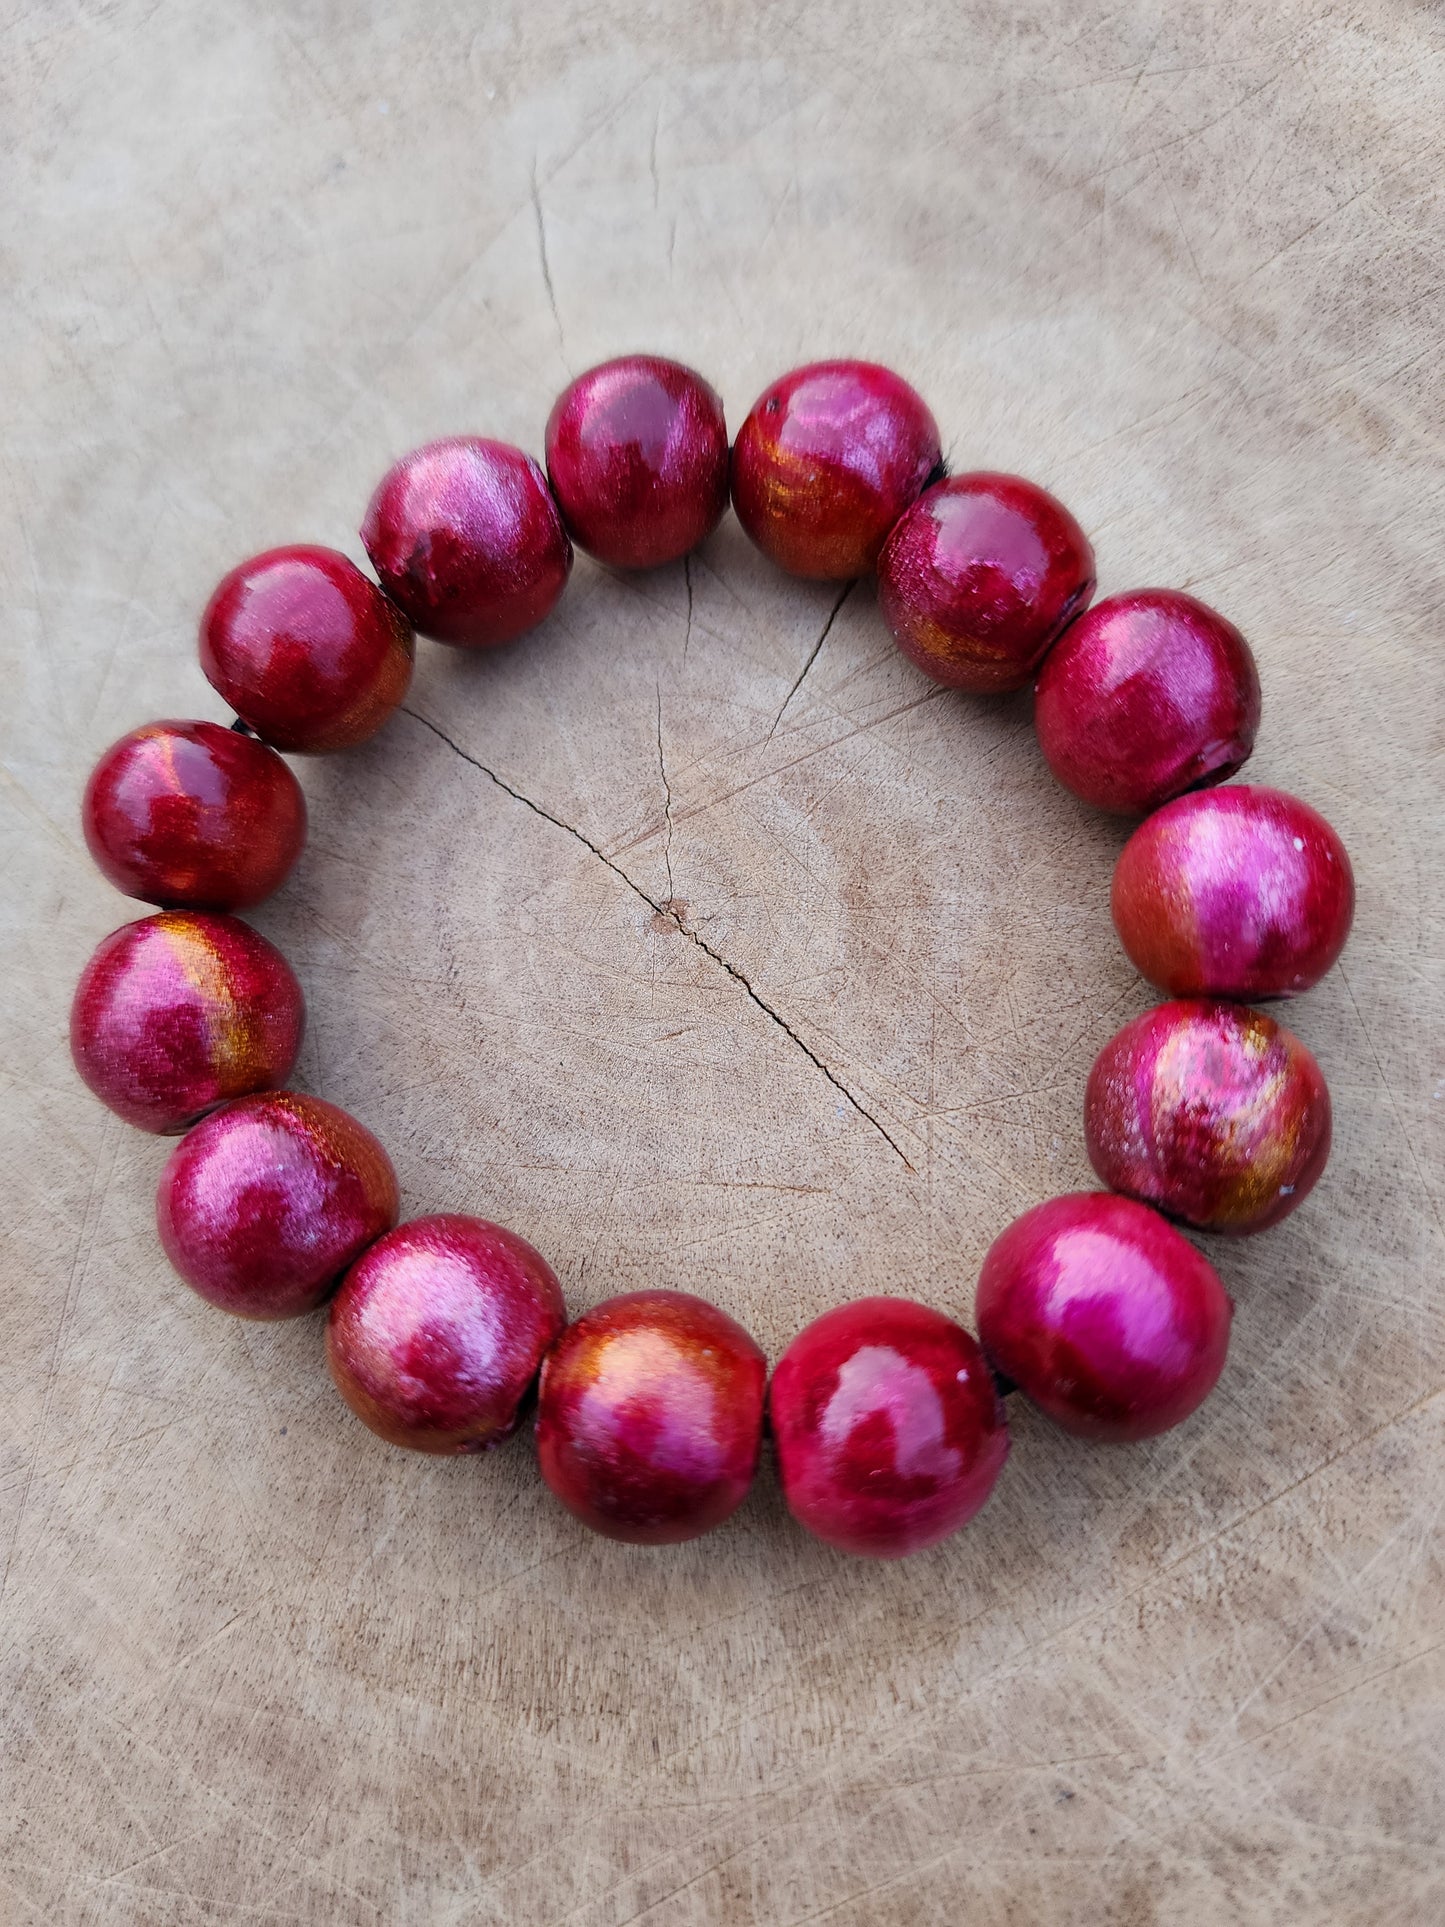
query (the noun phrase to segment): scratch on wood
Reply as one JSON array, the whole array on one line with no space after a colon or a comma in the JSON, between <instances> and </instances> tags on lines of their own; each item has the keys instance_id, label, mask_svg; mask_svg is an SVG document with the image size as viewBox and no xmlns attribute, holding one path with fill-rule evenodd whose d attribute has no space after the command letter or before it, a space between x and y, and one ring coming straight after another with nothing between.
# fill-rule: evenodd
<instances>
[{"instance_id":1,"label":"scratch on wood","mask_svg":"<svg viewBox=\"0 0 1445 1927\"><path fill-rule=\"evenodd\" d=\"M565 338L550 267L545 218L542 205L534 156L531 177L531 197L535 220L539 252L540 267L564 362L566 362Z\"/></svg>"}]
</instances>

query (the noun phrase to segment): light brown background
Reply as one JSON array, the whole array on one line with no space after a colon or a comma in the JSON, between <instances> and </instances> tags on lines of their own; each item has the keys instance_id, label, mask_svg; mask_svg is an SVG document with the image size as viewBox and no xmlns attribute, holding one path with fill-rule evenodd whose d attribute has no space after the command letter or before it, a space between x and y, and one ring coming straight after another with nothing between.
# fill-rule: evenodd
<instances>
[{"instance_id":1,"label":"light brown background","mask_svg":"<svg viewBox=\"0 0 1445 1927\"><path fill-rule=\"evenodd\" d=\"M657 6L92 1L15 9L3 52L3 1172L0 1917L13 1922L667 1924L1426 1922L1445 1917L1442 1295L1441 626L1442 24L1419 5ZM70 987L92 943L133 911L91 872L76 827L84 771L119 731L153 715L223 714L194 664L193 623L215 577L243 554L292 538L347 546L380 470L424 437L473 429L538 446L552 395L594 359L640 346L691 359L720 385L735 425L764 381L800 359L853 351L895 363L932 399L956 465L1018 467L1061 491L1096 538L1102 589L1180 583L1219 603L1258 647L1266 717L1252 772L1322 806L1356 857L1360 916L1343 965L1290 1013L1332 1083L1338 1144L1318 1193L1280 1232L1215 1254L1239 1306L1228 1376L1202 1416L1151 1447L1086 1450L1015 1404L1013 1457L991 1507L960 1540L897 1567L850 1563L790 1527L770 1478L724 1531L680 1551L630 1551L587 1536L540 1488L525 1439L489 1462L430 1462L386 1450L343 1412L321 1369L319 1320L270 1329L227 1322L167 1274L150 1220L164 1144L125 1130L77 1088L63 1038ZM574 1306L650 1282L711 1294L775 1351L814 1312L861 1291L910 1292L966 1317L987 1242L1020 1209L1087 1182L1080 1093L1093 1052L1147 997L1112 939L1106 885L1122 833L1052 785L1021 700L979 705L934 691L892 654L867 588L854 592L790 703L834 593L776 578L729 523L690 567L620 582L583 560L546 631L489 661L422 646L411 704L558 828L402 715L363 753L304 767L314 833L295 880L255 918L298 965L311 1005L301 1080L374 1125L397 1159L408 1212L457 1207L506 1220L551 1254ZM668 901L782 1022L636 893Z\"/></svg>"}]
</instances>

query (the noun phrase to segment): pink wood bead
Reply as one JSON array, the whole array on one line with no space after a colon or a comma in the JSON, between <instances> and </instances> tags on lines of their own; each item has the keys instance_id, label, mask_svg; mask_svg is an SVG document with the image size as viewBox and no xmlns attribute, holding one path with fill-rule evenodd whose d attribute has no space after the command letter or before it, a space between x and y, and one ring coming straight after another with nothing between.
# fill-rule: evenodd
<instances>
[{"instance_id":1,"label":"pink wood bead","mask_svg":"<svg viewBox=\"0 0 1445 1927\"><path fill-rule=\"evenodd\" d=\"M415 639L401 614L346 556L330 548L300 545L270 550L241 564L220 581L203 615L200 632L200 659L204 674L240 718L276 749L319 754L355 746L375 733L405 696L412 672Z\"/></svg>"},{"instance_id":2,"label":"pink wood bead","mask_svg":"<svg viewBox=\"0 0 1445 1927\"><path fill-rule=\"evenodd\" d=\"M454 1213L411 1220L379 1239L351 1267L330 1307L326 1349L331 1373L345 1401L364 1423L392 1444L434 1454L474 1453L499 1444L513 1433L545 1352L565 1326L565 1310L560 1285L546 1260L527 1241L498 1225Z\"/></svg>"},{"instance_id":3,"label":"pink wood bead","mask_svg":"<svg viewBox=\"0 0 1445 1927\"><path fill-rule=\"evenodd\" d=\"M1102 1182L1202 1231L1253 1233L1280 1222L1309 1194L1327 1162L1331 1137L1331 1100L1318 1064L1302 1042L1267 1016L1234 1004L1191 1000L1161 1004L1123 1027L1099 1055L1089 1076L1085 1101L1086 1139L1091 1160Z\"/></svg>"},{"instance_id":4,"label":"pink wood bead","mask_svg":"<svg viewBox=\"0 0 1445 1927\"><path fill-rule=\"evenodd\" d=\"M1299 994L1316 984L1337 960L1352 926L1355 895L1351 864L1339 836L1316 810L1287 793L1259 786L1233 785L1178 799L1148 818L1129 838L1116 865L1112 890L1113 921L1130 960L1146 979L1171 995L1222 997L1253 1001Z\"/></svg>"},{"instance_id":5,"label":"pink wood bead","mask_svg":"<svg viewBox=\"0 0 1445 1927\"><path fill-rule=\"evenodd\" d=\"M260 1320L284 1319L312 1310L329 1296L343 1271L397 1220L399 1196L395 1171L379 1141L350 1115L324 1100L286 1090L240 1099L204 1119L175 1148L162 1174L157 1199L157 1223L163 1247L179 1275L203 1298L234 1315Z\"/></svg>"},{"instance_id":6,"label":"pink wood bead","mask_svg":"<svg viewBox=\"0 0 1445 1927\"><path fill-rule=\"evenodd\" d=\"M727 506L729 450L722 400L702 377L682 364L659 357L635 355L606 362L575 379L556 401L545 431L548 474L570 535L578 545L609 566L648 570L679 559L712 533Z\"/></svg>"},{"instance_id":7,"label":"pink wood bead","mask_svg":"<svg viewBox=\"0 0 1445 1927\"><path fill-rule=\"evenodd\" d=\"M1252 653L1239 630L1207 606L1181 591L1146 589L1104 599L1071 624L1045 659L1036 688L1035 727L1045 757L1057 779L1085 801L1115 813L1142 815L1187 790L1222 781L1240 768L1252 752L1260 717L1260 686Z\"/></svg>"},{"instance_id":8,"label":"pink wood bead","mask_svg":"<svg viewBox=\"0 0 1445 1927\"><path fill-rule=\"evenodd\" d=\"M1087 605L1095 583L1093 550L1076 520L1051 494L1018 476L981 472L951 477L926 490L893 526L878 562L879 609L903 654L938 683L983 695L1023 688L1064 626Z\"/></svg>"},{"instance_id":9,"label":"pink wood bead","mask_svg":"<svg viewBox=\"0 0 1445 1927\"><path fill-rule=\"evenodd\" d=\"M1008 1432L1001 1402L980 1348L966 1331L938 1313L907 1299L869 1298L841 1306L817 1319L792 1342L774 1371L770 1393L771 1420L785 1498L793 1517L828 1544L854 1554L893 1559L932 1545L966 1524L986 1502L1008 1452Z\"/></svg>"},{"instance_id":10,"label":"pink wood bead","mask_svg":"<svg viewBox=\"0 0 1445 1927\"><path fill-rule=\"evenodd\" d=\"M111 883L128 895L168 907L231 911L251 907L272 893L287 877L303 849L307 819L302 790L284 760L264 744L238 732L206 721L160 721L134 730L106 750L89 778L82 805L82 828L92 857Z\"/></svg>"},{"instance_id":11,"label":"pink wood bead","mask_svg":"<svg viewBox=\"0 0 1445 1927\"><path fill-rule=\"evenodd\" d=\"M124 926L103 939L85 968L73 1000L70 1029L71 1052L81 1078L102 1102L133 1126L156 1133L177 1133L224 1100L281 1085L295 1063L305 1019L301 987L279 950L244 923L225 915L169 911Z\"/></svg>"},{"instance_id":12,"label":"pink wood bead","mask_svg":"<svg viewBox=\"0 0 1445 1927\"><path fill-rule=\"evenodd\" d=\"M1232 1305L1214 1269L1179 1232L1142 1204L1106 1193L1080 1193L1054 1199L1023 1214L996 1240L985 1258L975 1303L980 1339L991 1364L1067 1431L1107 1442L1153 1437L1181 1422L1204 1401L1220 1376L1226 1357Z\"/></svg>"},{"instance_id":13,"label":"pink wood bead","mask_svg":"<svg viewBox=\"0 0 1445 1927\"><path fill-rule=\"evenodd\" d=\"M733 506L747 534L779 567L802 577L845 579L871 572L892 525L917 497L942 459L937 424L918 393L892 371L868 362L844 360L809 364L785 375L762 394L738 432L732 455Z\"/></svg>"},{"instance_id":14,"label":"pink wood bead","mask_svg":"<svg viewBox=\"0 0 1445 1927\"><path fill-rule=\"evenodd\" d=\"M590 1528L610 1538L641 1544L672 1544L698 1536L725 1521L744 1500L754 1475L760 1448L766 1369L764 1355L743 1328L712 1305L689 1294L655 1289L619 1296L582 1315L558 1340L541 1368L536 1438L541 1475L557 1497Z\"/></svg>"},{"instance_id":15,"label":"pink wood bead","mask_svg":"<svg viewBox=\"0 0 1445 1927\"><path fill-rule=\"evenodd\" d=\"M435 441L407 454L388 471L373 494L360 535L384 588L420 632L441 642L468 648L487 648L508 642L539 624L559 599L572 567L572 547L541 467L517 447L483 438L458 437Z\"/></svg>"}]
</instances>

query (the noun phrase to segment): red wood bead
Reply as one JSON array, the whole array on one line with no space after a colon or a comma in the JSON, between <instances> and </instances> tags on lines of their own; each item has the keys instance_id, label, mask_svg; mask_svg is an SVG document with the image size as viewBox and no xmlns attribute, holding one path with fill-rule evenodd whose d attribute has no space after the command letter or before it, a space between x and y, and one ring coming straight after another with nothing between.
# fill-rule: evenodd
<instances>
[{"instance_id":1,"label":"red wood bead","mask_svg":"<svg viewBox=\"0 0 1445 1927\"><path fill-rule=\"evenodd\" d=\"M649 569L677 560L701 543L717 525L729 501L728 444L722 400L702 377L681 363L638 354L609 361L579 376L556 400L546 428L546 460L552 487L569 531L578 545L606 564L625 569Z\"/></svg>"},{"instance_id":2,"label":"red wood bead","mask_svg":"<svg viewBox=\"0 0 1445 1927\"><path fill-rule=\"evenodd\" d=\"M1023 688L1064 626L1087 604L1096 582L1092 547L1072 515L1048 492L1017 476L982 472L952 477L926 490L891 529L878 563L878 593L881 612L901 651L934 681L973 693L999 693Z\"/></svg>"},{"instance_id":3,"label":"red wood bead","mask_svg":"<svg viewBox=\"0 0 1445 1927\"><path fill-rule=\"evenodd\" d=\"M975 1301L980 1340L991 1363L1066 1431L1108 1442L1153 1437L1182 1421L1202 1403L1220 1377L1226 1355L1233 1305L1213 1268L1180 1233L1139 1202L1105 1193L1080 1193L1054 1199L1020 1216L995 1242L985 1258Z\"/></svg>"},{"instance_id":4,"label":"red wood bead","mask_svg":"<svg viewBox=\"0 0 1445 1927\"><path fill-rule=\"evenodd\" d=\"M306 833L306 808L301 788L285 762L262 742L206 721L160 721L132 731L106 750L90 776L81 808L86 845L105 876L125 894L168 907L234 911L262 901L282 883L301 853Z\"/></svg>"},{"instance_id":5,"label":"red wood bead","mask_svg":"<svg viewBox=\"0 0 1445 1927\"><path fill-rule=\"evenodd\" d=\"M557 1497L583 1522L605 1536L634 1543L670 1545L698 1536L723 1522L742 1502L754 1477L760 1448L766 1365L762 1352L741 1326L704 1300L676 1291L654 1290L619 1296L582 1315L558 1340L541 1368L536 1436L541 1475Z\"/></svg>"},{"instance_id":6,"label":"red wood bead","mask_svg":"<svg viewBox=\"0 0 1445 1927\"><path fill-rule=\"evenodd\" d=\"M484 648L508 642L541 622L559 599L573 564L572 547L541 467L520 449L490 439L458 437L436 441L407 454L387 472L373 494L360 534L383 587L423 634L457 647Z\"/></svg>"},{"instance_id":7,"label":"red wood bead","mask_svg":"<svg viewBox=\"0 0 1445 1927\"><path fill-rule=\"evenodd\" d=\"M1236 1233L1258 1232L1279 1222L1308 1195L1326 1164L1332 1133L1328 1090L1315 1058L1301 1042L1266 1015L1224 1002L1180 1001L1157 1006L1123 1027L1098 1056L1088 1080L1085 1102L1086 1140L1093 1167L1106 1184L1200 1230Z\"/></svg>"},{"instance_id":8,"label":"red wood bead","mask_svg":"<svg viewBox=\"0 0 1445 1927\"><path fill-rule=\"evenodd\" d=\"M199 655L205 676L245 723L275 748L295 752L327 752L351 747L373 736L404 697L412 674L414 638L402 615L347 557L329 548L305 545L272 549L241 564L221 580L202 617Z\"/></svg>"},{"instance_id":9,"label":"red wood bead","mask_svg":"<svg viewBox=\"0 0 1445 1927\"><path fill-rule=\"evenodd\" d=\"M1133 833L1117 861L1112 888L1113 921L1130 960L1147 980L1170 994L1256 1000L1295 995L1317 984L1337 959L1349 934L1354 912L1354 879L1347 852L1333 828L1311 807L1287 793L1259 786L1235 785L1179 799L1153 815Z\"/></svg>"},{"instance_id":10,"label":"red wood bead","mask_svg":"<svg viewBox=\"0 0 1445 1927\"><path fill-rule=\"evenodd\" d=\"M204 1119L177 1145L162 1174L157 1199L157 1222L162 1244L177 1272L203 1298L234 1315L261 1320L283 1319L308 1312L325 1300L348 1265L397 1221L399 1195L395 1171L378 1140L349 1114L324 1100L286 1090L240 1099Z\"/></svg>"},{"instance_id":11,"label":"red wood bead","mask_svg":"<svg viewBox=\"0 0 1445 1927\"><path fill-rule=\"evenodd\" d=\"M906 1299L868 1298L828 1311L793 1340L774 1371L770 1393L771 1420L785 1500L797 1521L832 1546L857 1555L893 1558L931 1546L967 1523L985 1503L1008 1453L1008 1431L1001 1401L979 1346L966 1331L938 1313Z\"/></svg>"},{"instance_id":12,"label":"red wood bead","mask_svg":"<svg viewBox=\"0 0 1445 1927\"><path fill-rule=\"evenodd\" d=\"M1044 661L1035 693L1035 727L1043 753L1057 779L1088 803L1116 813L1142 815L1185 791L1221 781L1238 770L1251 754L1260 718L1260 686L1253 656L1240 631L1204 604L1177 590L1140 590L1102 600L1071 624Z\"/></svg>"},{"instance_id":13,"label":"red wood bead","mask_svg":"<svg viewBox=\"0 0 1445 1927\"><path fill-rule=\"evenodd\" d=\"M326 1352L332 1375L346 1403L374 1432L395 1445L435 1454L474 1453L499 1444L513 1432L544 1355L566 1323L561 1287L546 1260L528 1242L500 1226L456 1213L411 1220L379 1239L351 1267L330 1307Z\"/></svg>"},{"instance_id":14,"label":"red wood bead","mask_svg":"<svg viewBox=\"0 0 1445 1927\"><path fill-rule=\"evenodd\" d=\"M734 508L747 534L777 565L798 576L839 579L856 577L873 569L892 525L918 496L942 458L936 421L917 392L892 371L872 363L842 360L808 364L782 377L760 396L738 433L732 455L731 482Z\"/></svg>"},{"instance_id":15,"label":"red wood bead","mask_svg":"<svg viewBox=\"0 0 1445 1927\"><path fill-rule=\"evenodd\" d=\"M81 1078L102 1102L133 1126L159 1134L179 1132L226 1099L280 1086L294 1065L303 1032L304 1002L300 986L281 952L247 925L226 915L166 911L122 927L102 940L82 974L71 1008L71 1052Z\"/></svg>"}]
</instances>

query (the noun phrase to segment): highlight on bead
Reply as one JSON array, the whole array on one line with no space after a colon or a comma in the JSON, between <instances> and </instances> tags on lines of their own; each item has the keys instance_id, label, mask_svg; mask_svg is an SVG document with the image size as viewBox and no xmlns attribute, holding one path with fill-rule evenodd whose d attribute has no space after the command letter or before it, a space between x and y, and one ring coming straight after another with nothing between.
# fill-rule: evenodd
<instances>
[{"instance_id":1,"label":"highlight on bead","mask_svg":"<svg viewBox=\"0 0 1445 1927\"><path fill-rule=\"evenodd\" d=\"M1044 757L1058 780L1088 803L1115 813L1141 816L1186 791L1225 780L1251 756L1260 720L1261 693L1254 657L1242 634L1221 615L1182 591L1145 589L1101 600L1069 626L1043 663L1035 693L1035 728Z\"/></svg>"},{"instance_id":2,"label":"highlight on bead","mask_svg":"<svg viewBox=\"0 0 1445 1927\"><path fill-rule=\"evenodd\" d=\"M839 1551L892 1559L932 1546L965 1526L986 1503L1008 1453L1010 1438L1001 1400L980 1346L966 1331L936 1311L904 1298L874 1297L838 1307L815 1320L787 1347L774 1372L768 1398L784 1498L795 1520Z\"/></svg>"},{"instance_id":3,"label":"highlight on bead","mask_svg":"<svg viewBox=\"0 0 1445 1927\"><path fill-rule=\"evenodd\" d=\"M1111 892L1112 916L1124 949L1141 976L1169 995L1254 1000L1294 996L1312 988L1337 961L1349 933L1356 901L1353 873L1344 845L1330 825L1311 806L1284 792L1259 786L1231 785L1177 799L1148 818L1127 841L1116 865Z\"/></svg>"},{"instance_id":4,"label":"highlight on bead","mask_svg":"<svg viewBox=\"0 0 1445 1927\"><path fill-rule=\"evenodd\" d=\"M270 550L234 567L215 589L200 622L200 662L207 679L247 726L274 748L287 752L324 753L355 747L377 731L405 696L412 673L415 638L400 611L344 554L313 544Z\"/></svg>"},{"instance_id":5,"label":"highlight on bead","mask_svg":"<svg viewBox=\"0 0 1445 1927\"><path fill-rule=\"evenodd\" d=\"M1280 790L1227 782L1253 752L1261 693L1251 646L1228 619L1178 589L1142 589L1097 601L1090 539L1060 500L1024 477L978 468L947 476L935 417L906 379L871 361L813 361L768 385L729 446L722 397L688 365L633 353L591 367L557 397L544 431L547 472L520 447L468 433L426 443L395 462L373 490L360 532L378 583L338 550L305 543L256 553L222 578L199 622L200 667L237 719L142 722L102 753L80 811L88 848L112 884L160 910L105 937L82 972L70 1015L76 1070L104 1105L142 1131L183 1134L160 1175L155 1223L177 1274L209 1304L252 1320L301 1317L327 1304L324 1351L340 1399L382 1441L425 1454L483 1454L512 1437L535 1406L534 1445L544 1485L585 1526L618 1542L668 1547L732 1518L753 1486L769 1417L782 1497L796 1524L836 1552L888 1560L941 1544L985 1506L1010 1450L1004 1396L1016 1390L1065 1431L1098 1441L1146 1440L1191 1418L1223 1373L1234 1306L1216 1270L1182 1232L1257 1234L1289 1217L1325 1171L1333 1125L1326 1081L1305 1043L1249 1003L1308 991L1335 964L1351 928L1355 885L1343 842L1315 809ZM1171 999L1128 1021L1097 1055L1084 1095L1085 1146L1106 1191L1068 1194L1027 1209L989 1245L977 1286L974 1338L946 1311L885 1295L838 1305L793 1337L772 1371L749 1331L715 1304L659 1283L568 1315L557 1272L526 1236L484 1218L444 1211L401 1224L398 1172L372 1131L332 1102L289 1088L305 1022L302 988L278 949L231 913L258 904L290 875L307 833L303 790L279 753L329 754L367 743L405 697L417 633L479 651L523 638L557 606L579 547L617 570L674 566L713 534L730 498L743 530L772 561L797 576L851 580L876 569L879 607L907 680L918 670L963 701L1035 686L1035 734L1053 774L1092 806L1144 817L1119 854L1109 905L1129 963Z\"/></svg>"},{"instance_id":6,"label":"highlight on bead","mask_svg":"<svg viewBox=\"0 0 1445 1927\"><path fill-rule=\"evenodd\" d=\"M1062 1428L1087 1438L1118 1443L1148 1438L1172 1428L1193 1413L1213 1389L1224 1367L1233 1305L1213 1268L1183 1235L1137 1201L1106 1193L1080 1193L1060 1197L1024 1213L990 1246L979 1278L975 1309L981 1344L992 1365Z\"/></svg>"},{"instance_id":7,"label":"highlight on bead","mask_svg":"<svg viewBox=\"0 0 1445 1927\"><path fill-rule=\"evenodd\" d=\"M778 566L797 576L843 580L871 572L891 529L942 463L939 433L932 414L913 388L890 370L862 361L828 361L797 368L764 391L739 429L732 452L731 486L733 506L746 533Z\"/></svg>"},{"instance_id":8,"label":"highlight on bead","mask_svg":"<svg viewBox=\"0 0 1445 1927\"><path fill-rule=\"evenodd\" d=\"M573 565L572 547L542 468L519 448L481 437L452 437L430 443L399 459L382 479L372 496L361 530L363 543L384 589L419 632L435 640L468 649L491 648L513 640L542 622L560 598Z\"/></svg>"},{"instance_id":9,"label":"highlight on bead","mask_svg":"<svg viewBox=\"0 0 1445 1927\"><path fill-rule=\"evenodd\" d=\"M90 854L107 879L127 895L168 908L231 911L255 907L283 883L302 852L307 822L304 794L293 773L277 753L251 736L209 722L166 720L141 726L114 743L95 766L82 799L82 827Z\"/></svg>"},{"instance_id":10,"label":"highlight on bead","mask_svg":"<svg viewBox=\"0 0 1445 1927\"><path fill-rule=\"evenodd\" d=\"M1263 1013L1225 1002L1187 999L1159 1005L1126 1025L1100 1052L1087 1081L1084 1110L1086 1142L1092 1164L1103 1183L1199 1230L1241 1234L1275 1226L1305 1200L1324 1169L1332 1140L1329 1092L1316 1060L1300 1040Z\"/></svg>"},{"instance_id":11,"label":"highlight on bead","mask_svg":"<svg viewBox=\"0 0 1445 1927\"><path fill-rule=\"evenodd\" d=\"M221 1309L245 1318L271 1320L299 1316L325 1302L347 1267L396 1222L400 1193L391 1160L373 1134L341 1108L302 1092L278 1091L236 1100L205 1119L178 1144L162 1174L157 1199L159 1237L175 1269L198 1294Z\"/></svg>"},{"instance_id":12,"label":"highlight on bead","mask_svg":"<svg viewBox=\"0 0 1445 1927\"><path fill-rule=\"evenodd\" d=\"M557 398L547 424L545 439L548 476L571 539L601 562L623 569L651 569L679 560L713 533L728 504L729 443L721 398L696 371L661 357L634 355L603 363L580 376Z\"/></svg>"},{"instance_id":13,"label":"highlight on bead","mask_svg":"<svg viewBox=\"0 0 1445 1927\"><path fill-rule=\"evenodd\" d=\"M330 1306L326 1353L333 1378L346 1403L369 1428L391 1444L433 1454L464 1454L496 1447L514 1432L544 1356L566 1322L561 1287L546 1260L526 1241L504 1227L452 1212L409 1221L379 1238L351 1266Z\"/></svg>"},{"instance_id":14,"label":"highlight on bead","mask_svg":"<svg viewBox=\"0 0 1445 1927\"><path fill-rule=\"evenodd\" d=\"M301 986L280 951L247 925L228 915L166 910L118 929L101 942L82 974L71 1009L70 1044L75 1067L92 1092L127 1123L160 1134L180 1133L225 1100L282 1085L297 1060L305 1020Z\"/></svg>"},{"instance_id":15,"label":"highlight on bead","mask_svg":"<svg viewBox=\"0 0 1445 1927\"><path fill-rule=\"evenodd\" d=\"M953 476L927 489L893 526L878 561L879 609L900 651L933 681L974 694L1000 694L1025 687L1061 631L1087 606L1096 581L1092 547L1073 516L1051 494L1018 476L981 472Z\"/></svg>"},{"instance_id":16,"label":"highlight on bead","mask_svg":"<svg viewBox=\"0 0 1445 1927\"><path fill-rule=\"evenodd\" d=\"M608 1537L638 1544L673 1544L704 1534L729 1518L748 1494L760 1451L766 1368L764 1354L741 1325L701 1298L674 1290L648 1290L613 1298L581 1316L563 1332L544 1361L539 1385L536 1441L541 1475L554 1494L584 1523Z\"/></svg>"}]
</instances>

